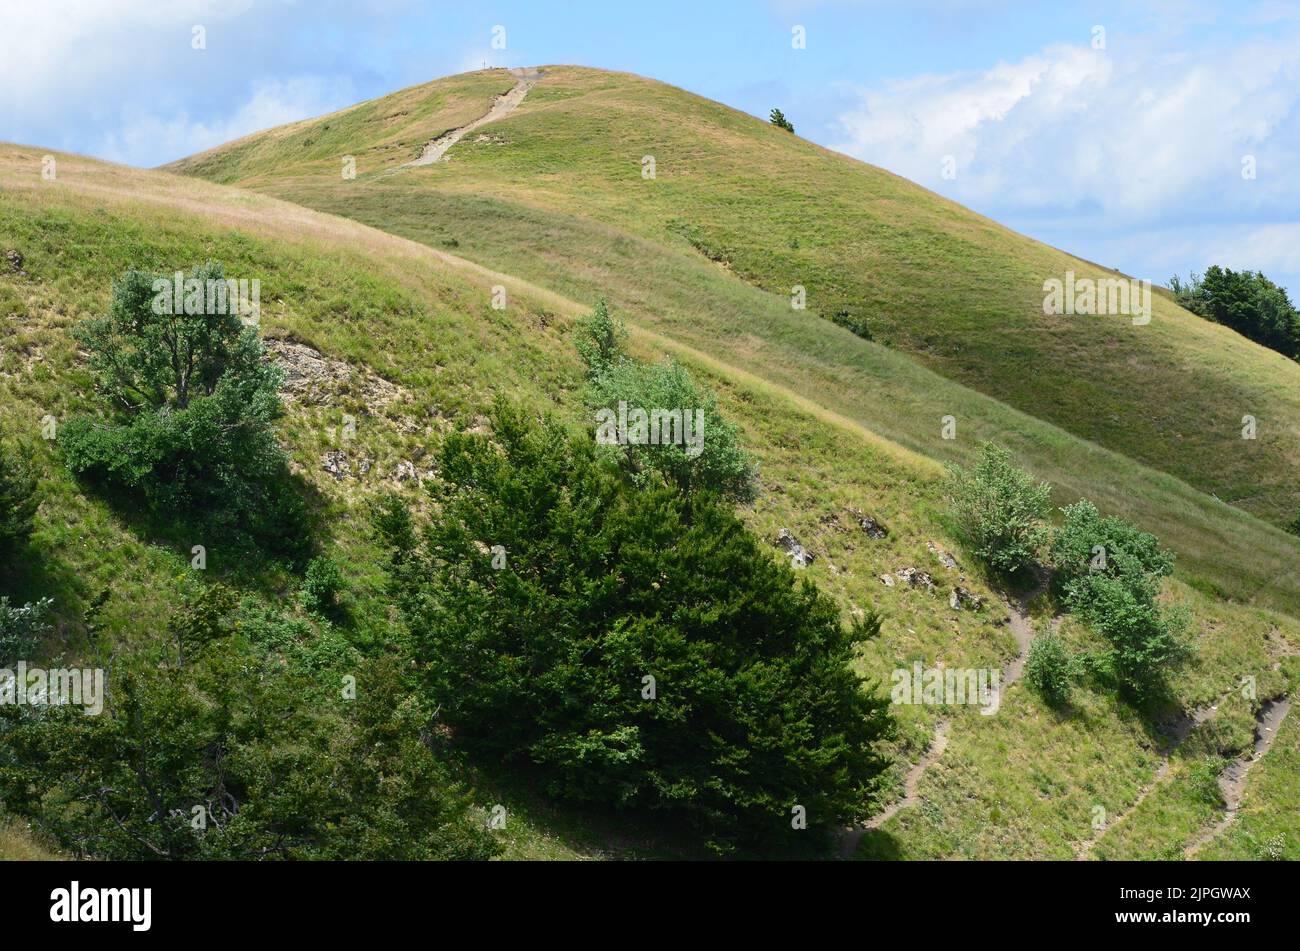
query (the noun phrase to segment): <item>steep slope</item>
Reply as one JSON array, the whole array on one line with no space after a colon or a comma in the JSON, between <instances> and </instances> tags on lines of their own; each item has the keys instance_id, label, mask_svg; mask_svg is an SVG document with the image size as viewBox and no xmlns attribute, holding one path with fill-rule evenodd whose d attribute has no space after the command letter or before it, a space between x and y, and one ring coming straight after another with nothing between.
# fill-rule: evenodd
<instances>
[{"instance_id":1,"label":"steep slope","mask_svg":"<svg viewBox=\"0 0 1300 951\"><path fill-rule=\"evenodd\" d=\"M1252 487L1260 513L1280 518L1290 510L1292 447L1300 380L1295 364L1157 299L1152 323L1136 327L1123 318L1043 318L1041 277L1072 267L1081 275L1096 270L1017 235L886 173L827 152L724 107L647 80L583 69L546 68L516 110L453 147L434 168L396 169L420 151L397 157L362 138L339 144L358 156L358 179L345 181L328 159L298 155L317 127L305 122L177 163L177 171L247 184L460 254L584 301L603 294L642 325L801 394L825 408L934 459L963 461L988 437L1004 441L1068 502L1086 495L1158 532L1178 552L1188 581L1234 598L1300 611L1300 544L1217 500L1242 497L1225 480ZM824 304L828 286L852 293L865 275L911 328L887 345L862 339L814 313L854 308ZM751 260L783 261L801 259L787 280L807 286L810 310L792 309L786 287L767 292L740 277ZM461 101L470 85L496 75L495 97L515 79L491 70L417 87L425 95ZM942 355L943 347L907 343L919 334L956 342L969 373ZM1240 405L1265 423L1255 441L1240 439ZM1126 454L1221 493L1217 499L1127 459ZM641 178L641 156L655 155L655 179ZM956 418L956 439L942 439L941 418ZM721 245L707 236L720 222L733 230ZM386 111L383 99L354 108L365 116ZM872 312L877 339L894 337ZM1069 434L1092 435L1114 453Z\"/></svg>"},{"instance_id":2,"label":"steep slope","mask_svg":"<svg viewBox=\"0 0 1300 951\"><path fill-rule=\"evenodd\" d=\"M346 182L316 148L356 114L388 113L417 96L457 102L435 126L460 120L469 90L497 76L496 95L510 86L504 71L465 74L385 97L324 120L292 126L176 163L178 171L263 189L436 245L451 241L472 257L540 282L582 281L608 252L641 239L636 261L619 261L617 273L636 283L652 280L661 252L701 256L788 304L792 286L806 288L808 310L791 314L806 323L818 315L868 327L876 340L906 352L938 373L1078 436L1156 468L1278 525L1300 514L1300 487L1292 475L1300 458L1300 366L1176 307L1156 293L1150 324L1135 326L1127 316L1044 316L1044 279L1115 277L1115 273L1029 240L898 177L826 150L724 106L648 79L574 67L548 67L516 111L456 145L438 166L389 174L400 157L365 135L336 143L358 157L358 179ZM717 326L706 301L687 315L739 358L749 337L775 344L794 330ZM1242 440L1242 418L1250 414L1260 422L1256 440ZM930 416L917 420L913 440L930 439L935 425ZM654 178L642 177L647 159L653 159Z\"/></svg>"},{"instance_id":3,"label":"steep slope","mask_svg":"<svg viewBox=\"0 0 1300 951\"><path fill-rule=\"evenodd\" d=\"M111 280L131 265L166 270L211 258L262 281L262 332L299 374L280 433L329 530L329 551L348 568L349 592L362 641L384 638L388 616L380 556L369 533L366 503L381 489L415 490L402 468L427 456L455 421L472 422L498 391L577 422L579 366L565 328L584 305L409 241L267 197L59 154L55 181L41 179L41 151L4 145L0 150L0 247L22 254L22 268L0 270L0 428L37 446L43 501L29 560L0 567L0 589L19 599L55 598L60 634L47 651L75 658L92 651L91 623L99 643L146 650L166 636L168 616L187 590L189 539L155 533L72 480L39 434L45 415L60 420L89 404L89 376L68 328L106 306ZM953 547L938 517L938 467L793 393L642 331L633 340L642 356L671 352L719 390L726 411L740 420L763 469L764 493L747 519L767 539L788 526L820 557L809 571L849 608L874 604L888 620L888 634L861 662L882 676L900 655L994 663L1013 650L994 612L938 614L947 592L879 591L876 575L904 564L932 566L928 542ZM524 858L654 852L659 848L584 812L580 821L508 785L494 792L523 823L509 826L513 853ZM868 510L891 527L889 539L872 541L853 521L852 509ZM272 574L256 581L268 597L289 598L292 580ZM209 573L228 578L230 566L216 549L209 553ZM506 310L491 308L492 287L504 283L511 289ZM339 433L346 414L356 419L355 436L344 444ZM924 737L929 710L916 710L915 736ZM995 595L976 578L963 583L987 599Z\"/></svg>"},{"instance_id":4,"label":"steep slope","mask_svg":"<svg viewBox=\"0 0 1300 951\"><path fill-rule=\"evenodd\" d=\"M23 252L25 273L1 272L0 427L32 435L46 413L60 419L86 403L88 378L67 328L105 306L110 279L130 265L169 269L212 257L263 281L263 334L308 351L330 371L294 397L281 434L332 526L331 547L349 569L350 587L369 636L382 636L385 616L381 573L364 518L366 500L381 488L399 487L400 462L422 458L454 419L471 420L497 391L578 421L578 367L564 329L583 303L417 243L269 198L179 178L59 155L57 181L42 181L39 150L0 146L0 246ZM935 551L955 548L944 522L939 466L832 407L808 378L771 371L772 363L748 358L743 368L692 342L703 334L647 318L632 341L642 357L671 353L714 386L762 465L762 492L747 521L767 539L786 527L819 557L806 571L849 609L873 606L884 616L884 632L862 652L861 667L883 681L900 664L1011 667L1023 654L998 595L965 568L948 568ZM1159 768L1146 727L1114 697L1089 694L1083 715L1061 720L1019 683L1008 691L999 717L916 705L900 708L896 796L912 761L922 759L939 722L948 722L948 747L909 782L919 799L864 836L860 855L1066 857L1094 834L1087 819L1097 801L1117 813ZM92 612L101 638L142 647L162 636L169 609L184 589L185 540L142 535L126 515L85 494L45 448L40 458L45 496L31 564L4 573L18 597L55 596L61 623L58 650L75 657L87 649L87 613L103 591L108 599ZM1157 501L1193 520L1219 513L1263 549L1275 532L1178 484L997 404L830 325L795 340L860 347L892 394L913 399L934 387L1074 462L1096 454L1137 485L1152 482ZM1223 605L1179 583L1170 593L1194 607L1198 659L1175 681L1176 702L1190 709L1249 674L1265 696L1289 688L1294 675L1274 665L1279 644L1300 644L1296 622L1272 611ZM509 804L512 854L522 857L657 853L658 848L593 815L574 817L508 785L479 791ZM786 311L761 309L768 296L711 270L685 254L673 273L740 314L752 304L773 324ZM1269 814L1271 827L1297 832L1273 773L1261 767L1246 799ZM345 412L359 420L346 472L325 470ZM937 588L881 585L879 575L913 566L934 574ZM989 602L983 611L951 610L946 593L958 582ZM864 533L854 512L867 512L890 528L883 540ZM503 312L489 306L493 285L508 287L510 304ZM1227 748L1244 749L1250 741L1225 729ZM262 584L284 596L285 579L267 577Z\"/></svg>"}]
</instances>

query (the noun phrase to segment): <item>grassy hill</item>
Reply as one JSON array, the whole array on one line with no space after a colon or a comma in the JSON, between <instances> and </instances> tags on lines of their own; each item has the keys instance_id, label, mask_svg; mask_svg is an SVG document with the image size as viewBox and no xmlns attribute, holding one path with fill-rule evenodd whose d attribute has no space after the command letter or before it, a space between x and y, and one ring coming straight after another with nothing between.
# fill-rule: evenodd
<instances>
[{"instance_id":1,"label":"grassy hill","mask_svg":"<svg viewBox=\"0 0 1300 951\"><path fill-rule=\"evenodd\" d=\"M1152 322L1136 327L1125 317L1044 316L1042 284L1046 278L1115 276L1113 272L1039 244L892 174L826 150L715 102L640 77L572 67L550 67L517 110L454 148L442 164L390 173L419 150L394 155L387 129L373 131L376 116L397 112L414 96L448 104L433 126L454 125L464 116L466 96L504 91L513 80L503 70L466 74L382 98L329 117L272 131L177 163L174 170L270 191L434 244L455 241L465 254L532 278L589 274L599 249L641 238L653 248L695 254L785 301L796 284L807 288L807 313L867 324L875 340L907 353L941 375L1081 437L1158 469L1274 523L1284 524L1300 514L1300 491L1293 476L1300 454L1300 366L1154 296ZM657 252L620 264L642 282L659 266ZM337 153L345 148L358 159L359 178L345 183L338 173ZM1240 439L1241 418L1250 413L1261 422L1255 442ZM709 307L702 301L690 317L708 327ZM644 156L655 159L655 179L641 177ZM327 139L337 145L334 157L321 152ZM930 435L927 418L916 437ZM760 325L749 333L771 339Z\"/></svg>"},{"instance_id":2,"label":"grassy hill","mask_svg":"<svg viewBox=\"0 0 1300 951\"><path fill-rule=\"evenodd\" d=\"M262 332L280 358L301 370L279 432L349 580L349 639L368 646L385 637L389 613L366 504L385 488L416 495L398 464L420 466L455 424L475 425L496 392L579 423L581 368L566 331L600 294L630 320L636 356L672 355L713 388L760 464L759 500L741 516L771 546L784 527L818 556L806 572L848 612L871 606L883 616L882 636L864 647L859 667L883 682L896 666L1005 667L1023 652L1011 620L1021 616L959 550L943 503L943 461L969 461L983 438L998 438L1068 503L1083 495L1154 530L1180 557L1165 598L1191 608L1195 659L1176 673L1165 706L1139 712L1108 691L1082 690L1073 709L1058 714L1021 683L1007 689L999 715L921 705L900 707L891 781L877 805L906 804L856 845L859 857L1159 857L1190 845L1221 816L1194 779L1252 745L1257 703L1235 693L1247 676L1265 699L1293 689L1300 636L1300 546L1266 520L1201 491L1224 475L1207 453L1270 496L1268 519L1290 506L1274 430L1248 448L1198 435L1195 449L1138 445L1160 429L1130 386L1145 378L1154 407L1169 399L1225 413L1236 391L1214 374L1230 373L1283 417L1296 391L1281 358L1160 302L1147 328L1082 317L1041 325L1041 275L1076 263L887 174L826 152L729 109L636 77L557 67L544 72L516 112L460 142L436 165L397 171L431 139L478 116L517 79L494 71L444 79L333 115L260 134L178 164L177 170L271 194L60 155L56 182L40 179L42 150L0 145L0 248L21 250L26 274L0 270L0 427L36 441L44 496L30 563L0 567L17 597L54 596L59 624L50 655L87 656L95 638L142 651L163 638L170 609L187 592L189 543L177 526L145 524L80 488L36 435L43 415L65 418L88 403L90 378L68 328L106 307L111 279L130 266L167 270L214 258L263 280ZM506 803L508 855L527 859L692 853L692 844L552 804L528 778L469 768L479 804ZM1241 817L1198 854L1257 858L1280 831L1288 856L1300 846L1288 770L1298 734L1292 717L1276 747L1248 777ZM270 601L291 597L294 580L274 571L251 575L212 552L210 572ZM1164 750L1164 719L1208 710L1177 751ZM842 309L868 318L876 341L866 341L827 318ZM16 857L43 847L10 822L0 848ZM880 582L905 566L933 573L935 589ZM947 591L959 583L987 601L982 611L950 609ZM947 746L914 781L904 779L943 725ZM1049 603L1034 601L1026 621L1040 631L1053 621ZM856 524L861 511L889 526L887 538L871 538ZM792 310L784 284L806 285L810 310ZM1079 647L1093 635L1066 617L1061 633ZM344 446L338 432L345 414L357 418L356 437ZM957 417L957 440L940 438L944 415ZM656 179L641 178L642 155L656 155ZM358 178L340 176L341 156L356 157ZM489 305L496 285L509 291L505 311ZM1107 391L1104 420L1084 410ZM1202 366L1199 347L1218 349L1219 362ZM1019 284L979 281L983 269ZM342 448L349 466L325 468Z\"/></svg>"},{"instance_id":3,"label":"grassy hill","mask_svg":"<svg viewBox=\"0 0 1300 951\"><path fill-rule=\"evenodd\" d=\"M572 317L590 308L412 242L268 198L175 177L60 155L57 182L39 179L41 151L8 146L0 150L0 242L23 253L25 273L0 273L0 309L6 316L0 377L0 427L37 445L45 500L28 563L5 566L6 589L21 599L54 596L60 637L47 650L74 658L90 653L88 618L107 641L143 650L163 638L170 609L187 589L189 540L162 526L144 525L80 488L37 435L44 415L63 419L88 403L89 379L68 328L106 306L110 281L129 265L164 269L212 257L224 261L231 273L258 273L263 281L262 334L276 346L308 347L331 368L291 401L281 434L330 531L329 550L346 568L358 642L380 636L388 616L378 554L367 528L366 501L383 489L414 489L396 479L399 462L423 459L455 421L473 422L499 391L576 421L580 367L566 331ZM934 611L947 595L883 590L874 577L901 564L937 566L926 543L954 546L941 522L938 467L775 385L729 369L676 344L641 333L632 342L642 356L670 352L717 387L727 410L740 420L763 470L763 498L747 517L766 538L787 526L821 557L810 570L846 607L874 604L890 619L879 657L862 661L883 674L897 653L995 663L1015 651L995 612L944 617ZM546 818L512 831L512 855L558 857L661 849L585 814L579 824L507 780L499 793L517 816L535 810ZM274 599L291 597L292 580L276 574L246 578L215 549L209 553L209 572ZM357 418L349 473L338 479L324 468L324 455L341 447L338 434L345 413ZM869 511L891 527L889 539L871 544L849 532L851 507ZM512 304L503 312L491 309L491 287L509 280ZM913 743L924 743L926 710L919 710ZM993 592L974 577L965 583L992 600Z\"/></svg>"},{"instance_id":4,"label":"grassy hill","mask_svg":"<svg viewBox=\"0 0 1300 951\"><path fill-rule=\"evenodd\" d=\"M745 367L928 457L944 461L968 459L983 438L1004 441L1067 502L1086 495L1156 531L1178 552L1190 580L1222 595L1298 610L1300 547L1293 538L1238 514L1220 501L1277 524L1297 509L1293 474L1300 442L1300 366L1156 297L1152 323L1139 327L1120 317L1043 317L1042 280L1072 267L1080 277L1100 270L1027 239L881 170L836 155L716 103L637 77L564 67L546 69L517 110L459 144L437 165L399 170L420 148L399 155L363 135L375 114L388 114L415 94L455 103L434 128L463 119L463 97L476 88L487 102L516 81L502 70L456 76L177 162L177 171L261 189L462 255L582 301L603 294L642 325L736 367ZM358 178L348 181L314 143L325 125L357 129L346 148L357 158ZM820 318L841 310L869 320L874 343ZM787 294L794 283L806 286L809 310L792 310ZM1258 440L1241 439L1241 415L1263 420ZM940 439L941 417L957 419L957 439ZM644 155L655 156L655 179L640 176Z\"/></svg>"}]
</instances>

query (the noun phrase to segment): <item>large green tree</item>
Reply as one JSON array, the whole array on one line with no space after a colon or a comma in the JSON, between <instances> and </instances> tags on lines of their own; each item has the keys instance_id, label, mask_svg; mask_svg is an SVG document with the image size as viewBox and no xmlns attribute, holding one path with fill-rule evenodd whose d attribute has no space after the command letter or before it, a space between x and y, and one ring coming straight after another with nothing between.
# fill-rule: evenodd
<instances>
[{"instance_id":1,"label":"large green tree","mask_svg":"<svg viewBox=\"0 0 1300 951\"><path fill-rule=\"evenodd\" d=\"M436 756L426 708L402 686L406 667L392 659L320 666L307 663L297 651L267 650L253 624L237 622L219 589L205 594L178 615L173 632L178 648L164 663L138 655L116 658L107 708L97 716L69 706L36 711L14 705L0 706L0 795L7 808L27 817L68 850L101 858L130 860L181 859L485 859L499 852L498 843Z\"/></svg>"},{"instance_id":2,"label":"large green tree","mask_svg":"<svg viewBox=\"0 0 1300 951\"><path fill-rule=\"evenodd\" d=\"M231 306L199 309L157 306L155 283L168 281L132 270L115 283L109 313L85 323L75 331L87 350L97 387L109 403L107 418L77 416L60 428L59 445L72 472L137 494L158 511L200 521L206 529L299 559L309 547L305 507L289 482L286 457L275 437L274 424L283 411L278 394L284 372L265 356L256 329L245 324ZM223 282L221 266L210 262L191 273L201 286Z\"/></svg>"},{"instance_id":3,"label":"large green tree","mask_svg":"<svg viewBox=\"0 0 1300 951\"><path fill-rule=\"evenodd\" d=\"M499 403L493 411L494 436L451 435L442 449L438 515L420 531L402 503L390 498L378 521L392 548L394 589L443 720L477 749L497 757L524 759L544 769L552 792L568 799L665 812L692 823L720 851L798 843L791 818L801 807L811 828L828 830L863 817L882 764L872 745L889 727L885 701L874 696L851 670L855 642L871 634L870 624L842 626L836 604L770 554L729 510L706 495L687 496L664 484L639 489L597 453L592 442Z\"/></svg>"},{"instance_id":4,"label":"large green tree","mask_svg":"<svg viewBox=\"0 0 1300 951\"><path fill-rule=\"evenodd\" d=\"M1300 359L1300 314L1293 305L1285 289L1268 279L1262 272L1237 271L1215 265L1208 268L1202 277L1193 273L1186 283L1175 277L1169 283L1180 305L1199 315L1228 326L1250 339L1294 359Z\"/></svg>"}]
</instances>

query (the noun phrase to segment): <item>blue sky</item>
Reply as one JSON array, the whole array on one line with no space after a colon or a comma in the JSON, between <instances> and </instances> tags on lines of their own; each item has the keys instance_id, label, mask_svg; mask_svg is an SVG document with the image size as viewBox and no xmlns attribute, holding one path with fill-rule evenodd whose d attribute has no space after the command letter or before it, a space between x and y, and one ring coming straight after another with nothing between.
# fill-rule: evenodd
<instances>
[{"instance_id":1,"label":"blue sky","mask_svg":"<svg viewBox=\"0 0 1300 951\"><path fill-rule=\"evenodd\" d=\"M0 0L0 139L78 152L138 165L156 165L265 127L327 111L440 76L482 66L576 63L649 75L761 116L777 105L809 139L897 172L1034 237L1103 264L1158 281L1215 263L1263 271L1300 295L1300 2L1021 3L942 0L906 4L845 0L616 3L612 2L416 3L405 0L38 0ZM506 49L491 49L493 26L505 27ZM794 26L805 28L806 49L791 48ZM206 49L193 49L194 26L205 28ZM1254 178L1241 174L1246 157L1253 157Z\"/></svg>"}]
</instances>

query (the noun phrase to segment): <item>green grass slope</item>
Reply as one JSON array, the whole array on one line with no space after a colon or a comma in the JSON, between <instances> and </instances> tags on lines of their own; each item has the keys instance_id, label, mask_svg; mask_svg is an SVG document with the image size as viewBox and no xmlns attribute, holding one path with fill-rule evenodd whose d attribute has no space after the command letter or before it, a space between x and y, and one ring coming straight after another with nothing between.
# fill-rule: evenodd
<instances>
[{"instance_id":1,"label":"green grass slope","mask_svg":"<svg viewBox=\"0 0 1300 951\"><path fill-rule=\"evenodd\" d=\"M176 171L245 184L461 255L581 301L603 294L639 325L733 367L742 367L907 448L941 461L967 461L983 438L1002 440L1067 503L1085 495L1157 532L1178 552L1184 578L1225 597L1300 612L1300 544L1243 509L1282 519L1291 508L1294 423L1300 371L1285 359L1158 299L1152 324L1137 328L1122 318L1042 316L1041 275L1092 267L1030 241L880 170L835 155L739 113L660 84L589 69L548 68L515 112L457 144L438 165L394 171L420 149L398 156L370 151L364 138L338 144L359 155L357 180L344 180L332 162L299 154L318 125L303 122L177 163ZM830 286L845 294L866 278L891 304L869 315L879 342L868 342L817 315L859 306L827 302ZM380 104L414 95L458 97L475 81L484 95L478 113L512 76L490 70L444 80L353 108L360 118L384 111ZM1239 406L1263 406L1259 439L1241 440ZM804 261L775 284L760 277L755 262ZM783 285L799 282L809 289L809 310L793 310ZM943 359L939 339L957 340L961 360ZM906 333L882 322L884 312L908 315ZM735 231L719 245L706 236L720 221ZM640 177L643 154L656 155L656 179ZM957 419L957 439L942 440L940 419ZM430 124L447 127L466 113L457 97L457 112ZM332 129L354 121L347 110L328 119Z\"/></svg>"},{"instance_id":2,"label":"green grass slope","mask_svg":"<svg viewBox=\"0 0 1300 951\"><path fill-rule=\"evenodd\" d=\"M450 425L472 422L497 391L578 423L580 370L565 328L586 306L549 289L409 240L270 198L186 179L60 155L56 182L40 179L41 151L0 145L0 248L22 251L26 274L0 270L0 426L37 446L43 501L29 562L0 568L7 590L21 598L54 596L60 624L47 652L76 658L90 649L91 624L102 642L142 650L162 636L172 607L188 589L188 539L146 530L72 481L38 433L41 417L63 418L89 403L89 377L68 329L107 303L110 280L127 267L178 268L211 257L262 281L264 337L313 348L335 371L292 398L280 434L329 529L328 550L346 567L355 638L369 643L385 637L387 615L378 555L366 527L366 501L382 488L414 489L394 480L398 462L424 459ZM1134 487L1151 485L1144 499L1160 517L1221 518L1263 551L1280 532L1175 482L952 383L883 347L869 345L828 324L782 323L768 296L685 254L669 260L668 271L735 321L752 312L768 322L771 339L747 338L743 355L709 345L709 327L692 330L683 298L665 297L667 320L653 317L651 296L664 292L664 281L641 286L610 257L591 281L610 279L634 318L633 348L642 358L673 354L714 387L761 464L761 497L743 516L765 539L788 527L818 558L806 571L848 610L873 606L885 619L881 639L864 647L860 668L882 681L898 665L999 666L1017 655L1004 604L976 572L945 568L928 546L956 549L945 522L940 465L869 427L857 401L831 399L876 379L884 398L923 400L929 387L984 413L988 432L1020 433L1022 448L1040 445L1039 462L1060 452L1062 469L1095 455ZM920 782L920 801L863 838L860 856L1065 858L1093 834L1088 819L1096 804L1120 813L1157 774L1156 742L1148 726L1113 697L1087 692L1068 715L1055 714L1021 684L1010 688L996 717L916 705L900 708L893 799L908 765L924 754L939 717L954 715L949 748ZM1201 590L1176 582L1168 596L1192 605L1198 658L1175 679L1173 703L1191 710L1248 675L1258 677L1262 696L1290 688L1292 674L1276 666L1277 645L1300 644L1296 621L1267 608L1221 603ZM608 817L556 808L535 792L527 776L474 776L480 802L508 804L508 854L519 859L690 854L690 844L666 843ZM1289 789L1261 764L1249 802L1271 836L1300 845ZM1166 822L1141 818L1152 842L1186 845L1202 822ZM881 585L877 577L911 565L935 574L938 590ZM41 844L11 821L0 839L0 855L43 855ZM952 611L945 594L957 582L989 600L983 611ZM871 539L851 519L854 508L872 514L891 528L887 539ZM906 435L908 412L934 412L923 402L878 418L884 430ZM271 597L290 597L291 580L273 575L243 580ZM337 479L322 468L323 453L341 448L349 453L351 472ZM841 345L851 353L837 382L821 360ZM356 438L344 447L337 436L345 413L357 417ZM1250 736L1227 723L1224 749L1244 749ZM509 307L491 309L491 287L509 288ZM210 571L238 578L217 551L210 553ZM577 275L554 282L579 295L588 288ZM777 373L779 363L807 347L812 356Z\"/></svg>"},{"instance_id":3,"label":"green grass slope","mask_svg":"<svg viewBox=\"0 0 1300 951\"><path fill-rule=\"evenodd\" d=\"M645 240L631 277L643 281L661 251L688 252L786 302L794 284L807 288L806 321L839 313L868 325L876 339L909 354L938 374L1179 479L1279 525L1300 515L1300 487L1293 475L1300 458L1300 366L1223 328L1196 318L1155 294L1151 323L1135 327L1127 317L1044 316L1043 279L1116 275L1018 234L894 175L826 150L747 115L673 87L638 77L576 67L548 67L516 111L456 145L438 165L395 172L419 147L395 155L387 138L371 134L374 115L391 113L412 100L450 103L429 127L455 126L469 110L463 97L480 92L479 114L512 78L502 70L465 74L394 94L331 116L269 132L174 164L176 171L267 190L431 243L451 243L486 261L487 230L496 264L536 278L582 277L596 247ZM713 328L738 350L748 336L771 339L766 327ZM360 155L356 181L341 180L337 155ZM1242 416L1259 420L1258 439L1241 440ZM702 303L691 318L708 328L713 317ZM655 178L641 176L645 156L654 157ZM333 162L319 152L326 140L337 145Z\"/></svg>"},{"instance_id":4,"label":"green grass slope","mask_svg":"<svg viewBox=\"0 0 1300 951\"><path fill-rule=\"evenodd\" d=\"M56 181L41 180L41 151L0 145L0 248L21 252L24 272L0 269L0 429L36 448L42 499L35 538L23 563L0 566L2 590L19 599L54 597L59 631L45 650L52 656L85 657L99 645L146 650L164 638L170 613L194 583L188 564L191 539L164 526L142 525L72 480L40 433L43 417L62 419L91 405L90 378L69 329L107 305L111 280L130 266L165 270L216 257L234 274L262 280L262 333L268 340L314 349L331 369L304 390L292 391L280 434L328 532L327 551L346 568L353 637L365 645L383 641L389 621L380 556L368 531L367 502L382 489L415 490L395 477L400 462L425 459L451 425L472 424L498 391L575 423L584 417L577 396L582 370L566 333L570 319L587 307L409 241L269 198L195 181L60 155ZM861 658L864 670L885 677L898 657L997 664L1016 651L998 609L945 614L946 590L925 593L883 588L875 577L905 564L940 570L927 544L955 547L943 526L938 467L783 388L642 331L632 341L641 357L673 353L718 390L724 409L740 422L764 472L762 496L745 518L767 539L788 526L820 557L808 571L849 610L874 605L886 619L886 634ZM609 818L558 810L538 797L525 777L476 777L482 801L508 803L510 855L534 859L657 853L678 848L627 830ZM294 581L275 573L248 578L212 549L208 572L273 599L291 599ZM932 711L917 708L898 747L905 757L923 745ZM890 526L889 539L871 540L851 521L850 507L870 512ZM0 854L17 857L38 849L14 823L0 842ZM322 466L326 452L346 450L351 470L337 478ZM511 303L503 312L491 309L491 287L509 282ZM346 414L356 418L356 436L344 445L338 435ZM993 592L976 577L962 582L996 604Z\"/></svg>"}]
</instances>

